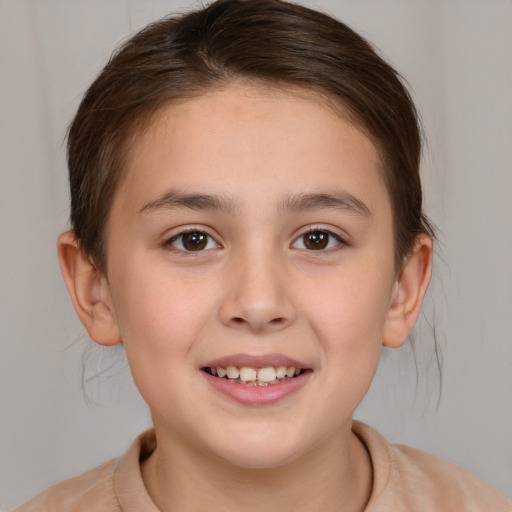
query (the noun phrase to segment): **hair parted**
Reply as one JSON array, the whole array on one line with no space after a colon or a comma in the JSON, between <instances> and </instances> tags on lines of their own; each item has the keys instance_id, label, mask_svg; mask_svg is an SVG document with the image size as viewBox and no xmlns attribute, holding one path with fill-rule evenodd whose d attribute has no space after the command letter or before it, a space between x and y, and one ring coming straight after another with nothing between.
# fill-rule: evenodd
<instances>
[{"instance_id":1,"label":"hair parted","mask_svg":"<svg viewBox=\"0 0 512 512\"><path fill-rule=\"evenodd\" d=\"M394 217L395 259L398 267L413 248L418 234L425 233L433 237L433 230L422 209L422 192L419 171L421 148L421 136L415 107L398 73L380 57L369 43L346 25L326 15L308 8L280 0L219 0L206 7L183 15L164 18L147 26L116 50L107 64L85 94L68 132L68 160L71 197L71 227L82 248L100 271L106 272L106 257L104 249L104 232L113 198L122 176L124 162L130 141L160 108L175 102L181 102L240 80L284 87L290 86L316 92L338 105L375 143L381 154L384 180L390 197Z\"/></svg>"}]
</instances>

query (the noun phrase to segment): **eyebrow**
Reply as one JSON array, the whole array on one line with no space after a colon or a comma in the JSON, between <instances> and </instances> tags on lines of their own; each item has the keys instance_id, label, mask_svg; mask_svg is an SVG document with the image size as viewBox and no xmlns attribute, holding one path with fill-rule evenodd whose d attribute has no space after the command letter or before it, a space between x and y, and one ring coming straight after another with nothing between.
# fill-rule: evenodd
<instances>
[{"instance_id":1,"label":"eyebrow","mask_svg":"<svg viewBox=\"0 0 512 512\"><path fill-rule=\"evenodd\" d=\"M320 193L289 195L279 206L279 211L284 211L301 212L311 210L335 209L371 219L373 216L367 205L358 198L347 192L341 191L332 193Z\"/></svg>"},{"instance_id":2,"label":"eyebrow","mask_svg":"<svg viewBox=\"0 0 512 512\"><path fill-rule=\"evenodd\" d=\"M163 194L158 198L147 203L139 210L139 213L151 212L161 210L170 210L184 208L200 211L222 211L228 213L234 213L237 209L233 200L226 196L220 196L205 194L194 193L190 194L172 190Z\"/></svg>"},{"instance_id":3,"label":"eyebrow","mask_svg":"<svg viewBox=\"0 0 512 512\"><path fill-rule=\"evenodd\" d=\"M332 193L317 193L288 195L278 205L278 212L300 212L327 209L335 209L372 219L373 215L367 205L348 192L340 191ZM173 190L166 192L154 200L147 202L139 211L140 215L147 212L185 208L198 211L221 211L231 214L235 213L238 209L235 201L227 196L221 196L197 193L184 193Z\"/></svg>"}]
</instances>

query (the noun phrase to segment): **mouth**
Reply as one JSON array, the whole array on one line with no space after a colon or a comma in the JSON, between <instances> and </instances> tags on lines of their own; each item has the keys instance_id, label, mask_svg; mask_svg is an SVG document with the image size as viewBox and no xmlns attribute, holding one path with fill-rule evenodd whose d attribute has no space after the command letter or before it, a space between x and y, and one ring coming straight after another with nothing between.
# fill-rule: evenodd
<instances>
[{"instance_id":1,"label":"mouth","mask_svg":"<svg viewBox=\"0 0 512 512\"><path fill-rule=\"evenodd\" d=\"M211 376L246 386L260 386L260 387L276 385L296 378L310 370L294 366L271 366L259 367L227 365L225 366L210 366L201 368L201 370Z\"/></svg>"},{"instance_id":2,"label":"mouth","mask_svg":"<svg viewBox=\"0 0 512 512\"><path fill-rule=\"evenodd\" d=\"M289 397L297 395L310 381L315 371L305 363L281 354L272 353L259 355L239 353L226 356L210 361L205 362L199 369L207 384L220 395L239 403L250 406L263 406L279 403Z\"/></svg>"}]
</instances>

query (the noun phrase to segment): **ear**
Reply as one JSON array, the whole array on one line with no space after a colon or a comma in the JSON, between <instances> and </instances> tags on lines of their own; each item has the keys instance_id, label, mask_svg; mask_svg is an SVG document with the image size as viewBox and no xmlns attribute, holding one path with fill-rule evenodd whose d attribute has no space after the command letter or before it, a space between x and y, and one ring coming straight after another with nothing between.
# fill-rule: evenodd
<instances>
[{"instance_id":1,"label":"ear","mask_svg":"<svg viewBox=\"0 0 512 512\"><path fill-rule=\"evenodd\" d=\"M112 304L109 286L106 277L97 270L82 250L79 243L72 232L68 231L62 234L58 240L58 254L60 266L68 291L77 314L92 340L102 345L110 346L121 342L121 338Z\"/></svg>"},{"instance_id":2,"label":"ear","mask_svg":"<svg viewBox=\"0 0 512 512\"><path fill-rule=\"evenodd\" d=\"M413 328L421 310L422 302L430 281L432 269L433 241L428 235L418 235L414 249L403 265L396 279L384 329L383 345L392 348L397 348L403 345Z\"/></svg>"}]
</instances>

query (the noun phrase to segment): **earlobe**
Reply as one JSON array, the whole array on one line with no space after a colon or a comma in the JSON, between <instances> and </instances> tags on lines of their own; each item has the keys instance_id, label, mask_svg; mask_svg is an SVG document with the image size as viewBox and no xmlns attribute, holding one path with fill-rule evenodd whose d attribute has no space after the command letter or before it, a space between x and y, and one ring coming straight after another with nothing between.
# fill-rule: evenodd
<instances>
[{"instance_id":1,"label":"earlobe","mask_svg":"<svg viewBox=\"0 0 512 512\"><path fill-rule=\"evenodd\" d=\"M384 329L383 345L392 348L398 348L404 343L412 330L421 310L422 303L431 278L432 268L433 242L429 235L420 235L417 239L416 244L411 254L404 263L394 285L390 304Z\"/></svg>"},{"instance_id":2,"label":"earlobe","mask_svg":"<svg viewBox=\"0 0 512 512\"><path fill-rule=\"evenodd\" d=\"M112 304L107 278L97 270L91 263L80 247L79 243L72 232L67 231L58 238L58 254L60 266L67 288L77 314L92 340L102 345L114 345L121 342L121 338Z\"/></svg>"}]
</instances>

